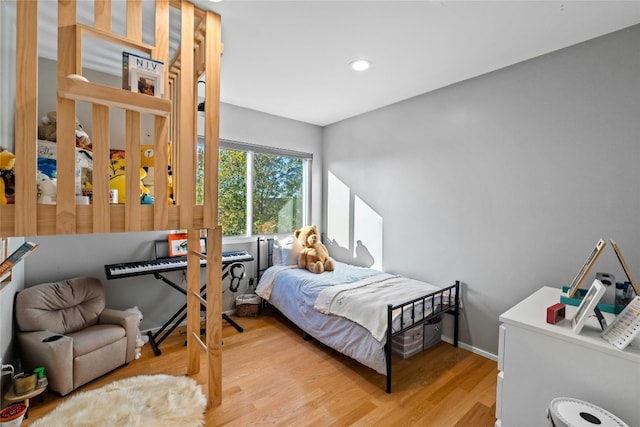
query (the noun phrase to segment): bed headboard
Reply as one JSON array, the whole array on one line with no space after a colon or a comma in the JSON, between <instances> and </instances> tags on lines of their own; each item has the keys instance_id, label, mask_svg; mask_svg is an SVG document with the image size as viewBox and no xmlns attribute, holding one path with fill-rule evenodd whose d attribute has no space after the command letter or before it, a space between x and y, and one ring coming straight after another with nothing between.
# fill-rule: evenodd
<instances>
[{"instance_id":1,"label":"bed headboard","mask_svg":"<svg viewBox=\"0 0 640 427\"><path fill-rule=\"evenodd\" d=\"M274 238L258 237L257 241L256 260L256 277L260 279L265 270L273 265ZM264 255L266 258L266 262L263 258Z\"/></svg>"},{"instance_id":2,"label":"bed headboard","mask_svg":"<svg viewBox=\"0 0 640 427\"><path fill-rule=\"evenodd\" d=\"M274 260L273 260L275 245L275 237L257 237L256 260L256 276L259 281L265 270L274 265ZM326 236L323 231L321 234L321 242L325 243ZM262 258L266 256L266 260Z\"/></svg>"}]
</instances>

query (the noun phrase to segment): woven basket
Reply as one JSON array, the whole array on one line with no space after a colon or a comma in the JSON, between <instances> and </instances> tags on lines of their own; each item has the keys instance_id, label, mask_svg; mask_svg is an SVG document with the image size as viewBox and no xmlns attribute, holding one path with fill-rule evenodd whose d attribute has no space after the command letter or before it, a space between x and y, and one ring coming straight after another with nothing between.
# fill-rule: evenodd
<instances>
[{"instance_id":1,"label":"woven basket","mask_svg":"<svg viewBox=\"0 0 640 427\"><path fill-rule=\"evenodd\" d=\"M36 388L36 384L37 378L35 373L28 374L23 373L16 375L13 379L13 385L14 393L18 395L24 394L32 391Z\"/></svg>"},{"instance_id":2,"label":"woven basket","mask_svg":"<svg viewBox=\"0 0 640 427\"><path fill-rule=\"evenodd\" d=\"M243 295L236 296L236 315L239 317L254 317L258 316L260 309L261 302L261 298L257 295L253 294L247 294Z\"/></svg>"}]
</instances>

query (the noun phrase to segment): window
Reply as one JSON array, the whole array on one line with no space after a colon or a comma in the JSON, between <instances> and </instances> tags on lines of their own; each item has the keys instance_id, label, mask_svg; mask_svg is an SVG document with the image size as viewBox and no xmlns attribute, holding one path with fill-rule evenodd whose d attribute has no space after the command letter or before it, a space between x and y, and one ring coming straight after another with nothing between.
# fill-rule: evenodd
<instances>
[{"instance_id":1,"label":"window","mask_svg":"<svg viewBox=\"0 0 640 427\"><path fill-rule=\"evenodd\" d=\"M228 141L220 140L218 197L219 211L218 219L224 236L246 236L292 232L308 222L310 202L310 168L312 155ZM198 167L197 203L202 204L202 169ZM202 157L201 148L198 157Z\"/></svg>"}]
</instances>

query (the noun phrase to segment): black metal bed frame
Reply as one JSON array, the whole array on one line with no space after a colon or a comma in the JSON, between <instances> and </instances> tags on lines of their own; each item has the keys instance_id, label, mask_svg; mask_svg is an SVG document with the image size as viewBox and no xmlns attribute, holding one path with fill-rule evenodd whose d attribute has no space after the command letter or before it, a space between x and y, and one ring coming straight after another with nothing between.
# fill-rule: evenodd
<instances>
[{"instance_id":1,"label":"black metal bed frame","mask_svg":"<svg viewBox=\"0 0 640 427\"><path fill-rule=\"evenodd\" d=\"M386 392L391 394L392 386L392 338L401 334L415 327L420 326L441 315L447 313L454 316L454 330L453 345L458 348L459 326L460 294L461 282L456 280L454 284L398 305L387 304L387 325L386 340L384 349L386 362ZM258 281L265 269L273 265L273 252L274 238L258 238L256 260ZM266 267L262 268L261 259L261 245L263 241L267 241L267 262ZM393 312L400 309L400 327L393 332ZM432 312L427 316L422 317L416 313L425 313L428 308ZM409 320L405 319L405 313L410 313Z\"/></svg>"},{"instance_id":2,"label":"black metal bed frame","mask_svg":"<svg viewBox=\"0 0 640 427\"><path fill-rule=\"evenodd\" d=\"M387 304L387 328L385 348L386 370L386 392L391 394L392 366L392 338L405 332L415 327L425 324L430 320L437 317L442 314L447 313L454 315L454 346L458 348L459 316L459 307L460 281L456 281L454 285L449 286L428 294L395 306L391 304ZM400 327L397 331L393 331L392 327L393 319L393 312L400 309ZM427 308L431 308L431 313L427 316L416 319L416 312L417 308L421 308L421 313L425 313ZM405 321L405 313L410 311L410 321ZM436 300L440 301L440 305L436 305Z\"/></svg>"}]
</instances>

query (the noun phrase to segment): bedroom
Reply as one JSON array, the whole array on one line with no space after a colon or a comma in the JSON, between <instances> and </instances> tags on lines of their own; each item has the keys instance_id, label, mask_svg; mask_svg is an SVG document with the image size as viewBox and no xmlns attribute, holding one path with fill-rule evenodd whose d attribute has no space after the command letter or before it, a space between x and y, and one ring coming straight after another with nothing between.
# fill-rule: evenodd
<instances>
[{"instance_id":1,"label":"bedroom","mask_svg":"<svg viewBox=\"0 0 640 427\"><path fill-rule=\"evenodd\" d=\"M640 204L632 183L637 182L638 130L638 27L631 28L471 79L370 113L321 128L224 104L221 137L242 141L268 137L271 141L288 139L291 146L306 140L322 168L313 182L324 190L314 192L312 218L330 218L332 210L327 195L331 184L343 183L349 207L358 198L384 219L384 268L438 283L458 278L468 284L461 341L490 356L498 352L497 316L541 286L558 286L572 278L588 250L599 237L617 239L635 272L640 254L635 214ZM26 261L25 284L37 283L50 271L86 273L72 263L44 256L44 250ZM54 246L78 259L81 247L94 246L88 237L48 238ZM112 259L123 243L108 237L103 247L93 249L97 262L86 270L100 273L105 258ZM621 275L611 254L605 252L597 267ZM130 295L135 300L153 299L152 283ZM353 229L347 229L344 247L350 247ZM153 321L152 307L143 307L147 319ZM249 120L263 123L250 128L241 125ZM3 346L11 332L2 330ZM331 238L331 224L324 223Z\"/></svg>"}]
</instances>

